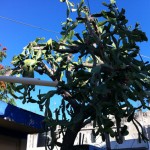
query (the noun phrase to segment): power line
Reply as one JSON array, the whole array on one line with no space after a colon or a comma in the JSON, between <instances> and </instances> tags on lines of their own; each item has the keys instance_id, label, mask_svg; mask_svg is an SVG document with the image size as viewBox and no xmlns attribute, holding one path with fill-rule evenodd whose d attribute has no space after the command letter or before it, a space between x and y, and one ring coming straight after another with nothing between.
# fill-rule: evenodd
<instances>
[{"instance_id":1,"label":"power line","mask_svg":"<svg viewBox=\"0 0 150 150\"><path fill-rule=\"evenodd\" d=\"M0 17L2 19L7 20L15 23L20 24L34 28L36 28L47 32L51 32L57 34L59 34L59 32L51 30L37 26L23 22L13 19L7 17L1 16ZM140 56L150 59L150 56L142 55ZM90 11L90 5L89 0L87 0L88 6Z\"/></svg>"},{"instance_id":2,"label":"power line","mask_svg":"<svg viewBox=\"0 0 150 150\"><path fill-rule=\"evenodd\" d=\"M90 14L91 12L90 4L89 0L87 0L87 2L89 9Z\"/></svg>"},{"instance_id":3,"label":"power line","mask_svg":"<svg viewBox=\"0 0 150 150\"><path fill-rule=\"evenodd\" d=\"M2 16L0 16L1 19L7 20L15 23L20 24L34 28L42 30L47 32L51 32L57 34L59 34L59 32L58 32L44 28L30 24L16 20L6 17Z\"/></svg>"},{"instance_id":4,"label":"power line","mask_svg":"<svg viewBox=\"0 0 150 150\"><path fill-rule=\"evenodd\" d=\"M150 56L142 55L140 56L150 59Z\"/></svg>"}]
</instances>

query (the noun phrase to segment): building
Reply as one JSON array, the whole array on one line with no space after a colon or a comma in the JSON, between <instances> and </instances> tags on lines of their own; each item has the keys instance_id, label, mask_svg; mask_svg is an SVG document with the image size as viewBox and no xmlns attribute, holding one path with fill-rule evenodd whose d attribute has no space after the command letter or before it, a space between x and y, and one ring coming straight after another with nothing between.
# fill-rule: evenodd
<instances>
[{"instance_id":1,"label":"building","mask_svg":"<svg viewBox=\"0 0 150 150\"><path fill-rule=\"evenodd\" d=\"M0 102L0 150L26 150L27 144L27 135L30 134L38 133L43 132L42 121L45 118L41 116L14 106L1 101Z\"/></svg>"},{"instance_id":2,"label":"building","mask_svg":"<svg viewBox=\"0 0 150 150\"><path fill-rule=\"evenodd\" d=\"M111 144L111 148L115 150L117 149L126 150L150 150L149 147L149 143L143 141L140 143L139 144L137 131L133 124L126 121L128 120L124 119L122 121L122 124L126 124L128 127L129 133L130 134L126 136L125 135L123 144L118 144L115 140L114 138L110 138ZM106 146L105 142L102 142L102 140L100 136L94 137L92 133L92 131L93 129L91 124L89 124L83 128L82 129L78 134L78 135L75 141L75 145L81 145L79 144L87 145L87 144L95 146L100 148L104 150ZM46 135L43 133L41 134L32 134L28 136L28 143L31 143L29 144L28 145L27 150L45 150L44 145L45 147L45 143L44 140L46 139ZM150 111L145 112L139 111L135 114L136 119L140 122L143 127L145 131L145 135L150 139L150 119L149 121L150 115ZM62 139L63 138L60 138L60 142ZM49 134L49 139L50 137L50 132ZM57 150L60 148L56 148Z\"/></svg>"}]
</instances>

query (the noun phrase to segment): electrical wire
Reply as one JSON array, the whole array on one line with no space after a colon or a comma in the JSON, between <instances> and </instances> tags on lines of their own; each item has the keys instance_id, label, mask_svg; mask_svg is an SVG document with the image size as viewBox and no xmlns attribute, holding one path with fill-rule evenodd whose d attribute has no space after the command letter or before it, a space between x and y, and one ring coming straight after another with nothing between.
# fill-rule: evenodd
<instances>
[{"instance_id":1,"label":"electrical wire","mask_svg":"<svg viewBox=\"0 0 150 150\"><path fill-rule=\"evenodd\" d=\"M23 22L13 19L7 17L1 16L0 17L2 19L7 20L15 23L20 24L34 28L36 28L47 32L51 32L57 34L59 34L59 32L58 32L44 28L30 24Z\"/></svg>"},{"instance_id":2,"label":"electrical wire","mask_svg":"<svg viewBox=\"0 0 150 150\"><path fill-rule=\"evenodd\" d=\"M89 9L90 14L91 12L90 4L89 0L87 0L87 2Z\"/></svg>"},{"instance_id":3,"label":"electrical wire","mask_svg":"<svg viewBox=\"0 0 150 150\"><path fill-rule=\"evenodd\" d=\"M150 59L150 56L142 55L140 56Z\"/></svg>"},{"instance_id":4,"label":"electrical wire","mask_svg":"<svg viewBox=\"0 0 150 150\"><path fill-rule=\"evenodd\" d=\"M59 32L51 30L37 26L23 22L13 19L7 17L1 16L0 17L2 19L7 20L15 23L20 24L34 28L36 28L47 32L51 32L57 34L59 34ZM150 57L145 55L140 55L143 57L150 59ZM89 8L89 12L90 10L90 5L89 0L87 0L88 6Z\"/></svg>"}]
</instances>

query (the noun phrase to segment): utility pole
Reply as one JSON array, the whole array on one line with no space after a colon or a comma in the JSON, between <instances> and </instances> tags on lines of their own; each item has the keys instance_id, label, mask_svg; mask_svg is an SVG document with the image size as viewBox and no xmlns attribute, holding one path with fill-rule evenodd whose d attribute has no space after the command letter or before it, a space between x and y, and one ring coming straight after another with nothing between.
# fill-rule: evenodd
<instances>
[{"instance_id":1,"label":"utility pole","mask_svg":"<svg viewBox=\"0 0 150 150\"><path fill-rule=\"evenodd\" d=\"M111 147L109 135L108 133L105 133L106 145L106 150L111 150Z\"/></svg>"},{"instance_id":2,"label":"utility pole","mask_svg":"<svg viewBox=\"0 0 150 150\"><path fill-rule=\"evenodd\" d=\"M34 85L47 86L56 87L58 84L58 82L54 82L50 81L42 80L35 78L23 78L11 76L0 76L0 81L2 81L12 83L18 83L30 85Z\"/></svg>"}]
</instances>

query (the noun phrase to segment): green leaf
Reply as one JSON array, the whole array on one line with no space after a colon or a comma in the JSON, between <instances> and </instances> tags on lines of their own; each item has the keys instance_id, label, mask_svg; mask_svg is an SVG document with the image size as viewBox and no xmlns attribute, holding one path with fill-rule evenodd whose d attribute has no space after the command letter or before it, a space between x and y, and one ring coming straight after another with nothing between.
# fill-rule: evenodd
<instances>
[{"instance_id":1,"label":"green leaf","mask_svg":"<svg viewBox=\"0 0 150 150\"><path fill-rule=\"evenodd\" d=\"M32 59L26 59L25 61L24 59L24 64L27 66L32 66L36 64L38 62L36 60Z\"/></svg>"},{"instance_id":2,"label":"green leaf","mask_svg":"<svg viewBox=\"0 0 150 150\"><path fill-rule=\"evenodd\" d=\"M105 21L100 22L99 21L97 25L99 26L97 27L105 25L108 21L106 19Z\"/></svg>"},{"instance_id":3,"label":"green leaf","mask_svg":"<svg viewBox=\"0 0 150 150\"><path fill-rule=\"evenodd\" d=\"M103 17L107 19L107 12L106 11L102 11L101 13Z\"/></svg>"},{"instance_id":4,"label":"green leaf","mask_svg":"<svg viewBox=\"0 0 150 150\"><path fill-rule=\"evenodd\" d=\"M93 14L90 16L95 17L100 17L104 16L100 13L98 14Z\"/></svg>"},{"instance_id":5,"label":"green leaf","mask_svg":"<svg viewBox=\"0 0 150 150\"><path fill-rule=\"evenodd\" d=\"M117 2L114 0L110 0L110 2L111 4L115 4Z\"/></svg>"},{"instance_id":6,"label":"green leaf","mask_svg":"<svg viewBox=\"0 0 150 150\"><path fill-rule=\"evenodd\" d=\"M45 38L36 38L35 41L37 43L41 40L45 40Z\"/></svg>"},{"instance_id":7,"label":"green leaf","mask_svg":"<svg viewBox=\"0 0 150 150\"><path fill-rule=\"evenodd\" d=\"M29 103L37 103L37 101L31 98L29 98L27 102L27 103L31 102Z\"/></svg>"},{"instance_id":8,"label":"green leaf","mask_svg":"<svg viewBox=\"0 0 150 150\"><path fill-rule=\"evenodd\" d=\"M68 6L67 10L67 14L66 12L67 15L67 19L69 17L70 13L70 8Z\"/></svg>"},{"instance_id":9,"label":"green leaf","mask_svg":"<svg viewBox=\"0 0 150 150\"><path fill-rule=\"evenodd\" d=\"M73 22L73 23L68 29L68 31L74 30L77 26L78 24L78 22L77 21Z\"/></svg>"},{"instance_id":10,"label":"green leaf","mask_svg":"<svg viewBox=\"0 0 150 150\"><path fill-rule=\"evenodd\" d=\"M119 24L124 25L128 23L128 21L129 20L125 19Z\"/></svg>"},{"instance_id":11,"label":"green leaf","mask_svg":"<svg viewBox=\"0 0 150 150\"><path fill-rule=\"evenodd\" d=\"M85 76L89 78L90 76L91 78L91 73L87 72L83 70L79 70L75 75L77 78L84 77Z\"/></svg>"},{"instance_id":12,"label":"green leaf","mask_svg":"<svg viewBox=\"0 0 150 150\"><path fill-rule=\"evenodd\" d=\"M83 44L84 42L80 35L78 34L80 33L76 33L75 35ZM76 44L81 44L77 41L73 41L76 42L78 43Z\"/></svg>"},{"instance_id":13,"label":"green leaf","mask_svg":"<svg viewBox=\"0 0 150 150\"><path fill-rule=\"evenodd\" d=\"M95 66L97 67L93 67L91 72L94 74L95 73L99 73L101 69L101 67L99 66Z\"/></svg>"},{"instance_id":14,"label":"green leaf","mask_svg":"<svg viewBox=\"0 0 150 150\"><path fill-rule=\"evenodd\" d=\"M125 124L121 129L121 134L124 136L128 135L129 132L127 130L127 126Z\"/></svg>"},{"instance_id":15,"label":"green leaf","mask_svg":"<svg viewBox=\"0 0 150 150\"><path fill-rule=\"evenodd\" d=\"M48 47L49 46L52 46L52 39L49 39L47 42Z\"/></svg>"},{"instance_id":16,"label":"green leaf","mask_svg":"<svg viewBox=\"0 0 150 150\"><path fill-rule=\"evenodd\" d=\"M66 2L66 0L60 0L60 2Z\"/></svg>"},{"instance_id":17,"label":"green leaf","mask_svg":"<svg viewBox=\"0 0 150 150\"><path fill-rule=\"evenodd\" d=\"M143 90L143 86L140 82L136 80L135 83L141 90Z\"/></svg>"},{"instance_id":18,"label":"green leaf","mask_svg":"<svg viewBox=\"0 0 150 150\"><path fill-rule=\"evenodd\" d=\"M51 90L53 91L50 91L45 95L46 99L49 99L56 94L57 91L55 90Z\"/></svg>"},{"instance_id":19,"label":"green leaf","mask_svg":"<svg viewBox=\"0 0 150 150\"><path fill-rule=\"evenodd\" d=\"M42 54L42 50L38 50L36 57L36 59L37 61L40 57L41 59Z\"/></svg>"},{"instance_id":20,"label":"green leaf","mask_svg":"<svg viewBox=\"0 0 150 150\"><path fill-rule=\"evenodd\" d=\"M22 75L23 77L27 77L34 78L34 68L31 66L25 65L21 68L23 68L23 72Z\"/></svg>"},{"instance_id":21,"label":"green leaf","mask_svg":"<svg viewBox=\"0 0 150 150\"><path fill-rule=\"evenodd\" d=\"M114 122L109 119L104 119L104 125L107 129L109 126L109 128L113 126L114 124Z\"/></svg>"},{"instance_id":22,"label":"green leaf","mask_svg":"<svg viewBox=\"0 0 150 150\"><path fill-rule=\"evenodd\" d=\"M116 18L116 17L115 13L111 11L112 12L107 12L107 16L111 18Z\"/></svg>"},{"instance_id":23,"label":"green leaf","mask_svg":"<svg viewBox=\"0 0 150 150\"><path fill-rule=\"evenodd\" d=\"M83 6L84 2L84 0L81 0L81 1L78 8L79 9Z\"/></svg>"},{"instance_id":24,"label":"green leaf","mask_svg":"<svg viewBox=\"0 0 150 150\"><path fill-rule=\"evenodd\" d=\"M95 86L94 92L96 92L98 94L105 95L111 91L109 90L108 90L105 84L102 84L100 85L96 87Z\"/></svg>"},{"instance_id":25,"label":"green leaf","mask_svg":"<svg viewBox=\"0 0 150 150\"><path fill-rule=\"evenodd\" d=\"M134 118L134 110L129 117L127 119L128 122L132 121Z\"/></svg>"},{"instance_id":26,"label":"green leaf","mask_svg":"<svg viewBox=\"0 0 150 150\"><path fill-rule=\"evenodd\" d=\"M25 86L23 85L19 85L15 87L15 90L18 91L22 90Z\"/></svg>"},{"instance_id":27,"label":"green leaf","mask_svg":"<svg viewBox=\"0 0 150 150\"><path fill-rule=\"evenodd\" d=\"M74 7L74 3L68 1L68 4L72 7Z\"/></svg>"},{"instance_id":28,"label":"green leaf","mask_svg":"<svg viewBox=\"0 0 150 150\"><path fill-rule=\"evenodd\" d=\"M107 2L102 2L103 5L107 7L109 7L109 4L105 3Z\"/></svg>"},{"instance_id":29,"label":"green leaf","mask_svg":"<svg viewBox=\"0 0 150 150\"><path fill-rule=\"evenodd\" d=\"M74 34L74 30L72 30L69 32L68 39L72 40L71 39L73 38Z\"/></svg>"},{"instance_id":30,"label":"green leaf","mask_svg":"<svg viewBox=\"0 0 150 150\"><path fill-rule=\"evenodd\" d=\"M148 41L148 39L145 33L140 30L134 29L132 32L132 38L133 38L137 41L141 42L144 41Z\"/></svg>"},{"instance_id":31,"label":"green leaf","mask_svg":"<svg viewBox=\"0 0 150 150\"><path fill-rule=\"evenodd\" d=\"M103 133L101 134L102 138L102 141L105 142L106 138L105 139L105 134Z\"/></svg>"}]
</instances>

